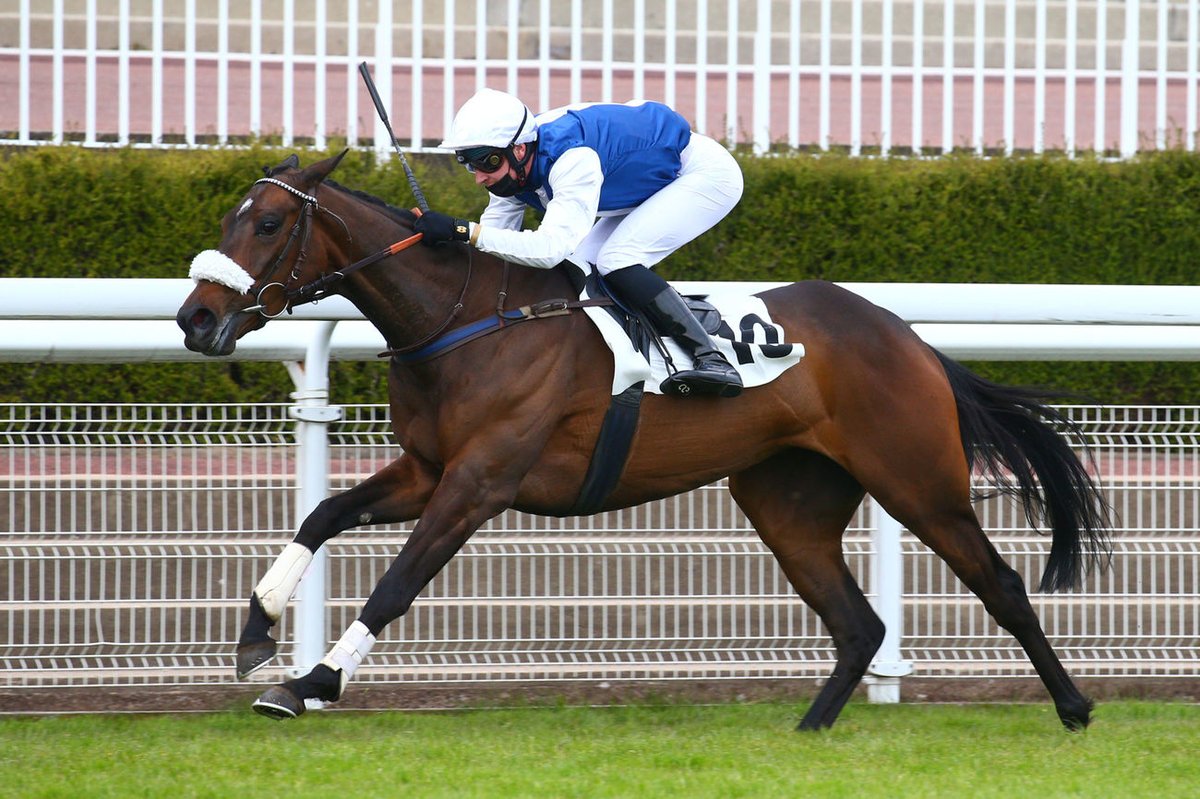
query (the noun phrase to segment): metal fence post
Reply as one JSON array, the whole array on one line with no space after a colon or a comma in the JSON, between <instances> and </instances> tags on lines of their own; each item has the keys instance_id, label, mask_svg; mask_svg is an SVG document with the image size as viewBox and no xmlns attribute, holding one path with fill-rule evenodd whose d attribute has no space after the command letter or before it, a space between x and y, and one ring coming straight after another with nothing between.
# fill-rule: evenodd
<instances>
[{"instance_id":1,"label":"metal fence post","mask_svg":"<svg viewBox=\"0 0 1200 799\"><path fill-rule=\"evenodd\" d=\"M374 79L380 96L388 107L392 107L392 50L393 23L392 18L392 2L383 2L378 4L378 14L374 42ZM374 148L376 156L380 161L387 161L392 154L391 139L381 118L375 114L373 133ZM419 147L421 142L413 142L413 146Z\"/></svg>"},{"instance_id":2,"label":"metal fence post","mask_svg":"<svg viewBox=\"0 0 1200 799\"><path fill-rule=\"evenodd\" d=\"M756 31L753 49L752 138L753 150L756 155L762 155L769 151L771 144L770 122L771 93L771 3L767 0L758 0L756 18Z\"/></svg>"},{"instance_id":3,"label":"metal fence post","mask_svg":"<svg viewBox=\"0 0 1200 799\"><path fill-rule=\"evenodd\" d=\"M868 687L868 699L873 703L899 703L901 678L912 673L912 664L901 659L903 573L900 540L901 525L872 499L872 529L873 549L871 557L872 605L886 627L885 638L864 679Z\"/></svg>"},{"instance_id":4,"label":"metal fence post","mask_svg":"<svg viewBox=\"0 0 1200 799\"><path fill-rule=\"evenodd\" d=\"M328 372L330 343L336 320L321 323L309 344L303 365L288 364L297 390L290 396L297 402L287 410L290 418L296 420L298 482L295 501L297 523L301 522L329 493L329 458L328 425L342 418L342 408L328 405ZM307 573L297 589L297 599L293 669L298 674L305 674L322 659L328 644L326 618L327 576L327 554L324 548L317 552Z\"/></svg>"},{"instance_id":5,"label":"metal fence post","mask_svg":"<svg viewBox=\"0 0 1200 799\"><path fill-rule=\"evenodd\" d=\"M1139 19L1140 3L1136 0L1125 0L1125 33L1122 46L1121 100L1120 154L1122 158L1131 158L1137 154L1139 142L1139 68L1140 64L1139 31Z\"/></svg>"}]
</instances>

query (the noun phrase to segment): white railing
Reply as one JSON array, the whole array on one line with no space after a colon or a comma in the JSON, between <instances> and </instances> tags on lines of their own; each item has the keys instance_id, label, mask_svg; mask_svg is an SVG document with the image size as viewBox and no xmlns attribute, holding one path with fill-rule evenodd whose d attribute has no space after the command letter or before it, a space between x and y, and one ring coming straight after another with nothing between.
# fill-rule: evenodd
<instances>
[{"instance_id":1,"label":"white railing","mask_svg":"<svg viewBox=\"0 0 1200 799\"><path fill-rule=\"evenodd\" d=\"M657 99L677 107L702 132L764 152L773 147L845 147L852 153L897 153L1091 151L1129 156L1141 150L1197 146L1200 0L597 0L414 0L373 2L182 0L109 1L17 0L0 11L0 145L80 141L87 145L186 146L235 143L249 136L276 136L285 144L325 146L331 136L387 154L391 148L354 68L369 60L400 140L414 151L436 145L458 105L484 84L517 93L538 110L578 101Z\"/></svg>"},{"instance_id":2,"label":"white railing","mask_svg":"<svg viewBox=\"0 0 1200 799\"><path fill-rule=\"evenodd\" d=\"M307 511L329 489L345 489L396 457L383 406L350 406L328 415L320 358L341 351L326 316L352 327L355 313L333 301L305 310L308 319L276 321L242 341L246 346L275 328L314 335L294 406L79 405L0 405L0 663L0 682L12 687L230 682L229 658L249 591ZM489 523L380 642L360 679L382 682L823 677L832 666L833 651L817 619L800 603L723 487L719 484L630 510L561 521L508 512ZM1089 578L1081 593L1033 597L1043 621L1073 674L1101 677L1194 677L1200 644L1200 408L1070 408L1094 447L1110 499L1120 514L1113 571ZM924 677L1031 676L1022 652L935 557L897 528L889 548L887 524L866 506L851 524L845 546L850 568L890 624L891 639L874 666L873 699L894 702L906 662ZM1106 333L1136 329L1155 334L1132 358L1196 357L1166 344L1200 325L1200 290L1187 287L993 287L850 285L946 341L938 346L955 353L954 330L992 329L991 357L1013 358L1021 344L1004 343L1007 328L1035 328L1056 342L1068 331L1092 331L1098 337L1078 351L1099 358ZM160 329L161 338L126 350L104 349L106 320L117 314L149 326L173 315L188 281L32 280L0 281L0 358L29 361L23 340L43 334L39 323L63 314L63 296L91 330L90 350L59 335L35 360L114 360L179 347L179 332ZM347 533L330 545L325 577L306 580L306 592L281 629L285 657L263 677L274 681L288 665L310 663L351 620L399 548L406 526ZM1036 583L1045 560L1046 540L1033 534L1010 504L997 500L979 504L980 517L994 544L1031 585ZM277 342L252 356L296 359L299 351Z\"/></svg>"}]
</instances>

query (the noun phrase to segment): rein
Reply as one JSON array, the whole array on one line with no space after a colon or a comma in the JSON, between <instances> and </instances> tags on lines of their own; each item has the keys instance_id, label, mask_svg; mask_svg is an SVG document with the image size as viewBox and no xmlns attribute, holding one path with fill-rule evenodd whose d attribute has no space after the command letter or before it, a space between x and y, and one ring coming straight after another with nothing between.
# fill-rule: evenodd
<instances>
[{"instance_id":1,"label":"rein","mask_svg":"<svg viewBox=\"0 0 1200 799\"><path fill-rule=\"evenodd\" d=\"M304 201L304 208L293 226L288 239L267 274L274 275L298 239L299 248L287 282L272 281L260 287L256 297L257 303L242 312L257 312L268 320L291 312L297 306L317 302L331 295L334 286L355 272L405 250L422 240L423 234L416 233L366 257L295 288L290 287L300 276L301 268L307 257L306 249L311 233L311 225L314 209L330 214L346 231L348 240L352 238L346 223L336 214L319 204L317 198L275 178L265 177L255 182L276 185ZM389 357L404 363L421 363L440 356L464 344L519 322L570 314L574 309L612 305L613 301L608 298L581 300L551 299L510 310L505 310L510 263L505 261L494 314L446 332L462 310L473 272L473 260L468 246L467 270L461 290L446 319L434 330L413 344L384 351L378 357ZM282 308L274 314L267 312L266 293L274 287L282 292ZM413 209L415 214L420 215L420 209Z\"/></svg>"},{"instance_id":2,"label":"rein","mask_svg":"<svg viewBox=\"0 0 1200 799\"><path fill-rule=\"evenodd\" d=\"M403 251L414 245L422 239L422 234L418 233L410 236L341 269L324 275L308 283L287 292L286 298L298 300L290 303L291 307L304 304L315 303L331 294L330 287L363 268Z\"/></svg>"}]
</instances>

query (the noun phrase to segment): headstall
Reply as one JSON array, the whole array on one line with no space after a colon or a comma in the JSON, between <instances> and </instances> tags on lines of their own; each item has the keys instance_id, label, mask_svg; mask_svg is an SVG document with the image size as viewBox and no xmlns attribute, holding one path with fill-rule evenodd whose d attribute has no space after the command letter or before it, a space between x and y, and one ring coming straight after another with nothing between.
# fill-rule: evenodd
<instances>
[{"instance_id":1,"label":"headstall","mask_svg":"<svg viewBox=\"0 0 1200 799\"><path fill-rule=\"evenodd\" d=\"M292 228L287 242L268 271L267 276L275 274L296 241L300 240L299 250L286 283L274 281L265 284L258 289L255 303L242 312L257 312L265 318L272 319L291 312L294 307L319 301L332 293L332 286L359 270L411 247L422 239L422 234L416 233L345 267L322 275L308 283L293 288L292 284L300 279L301 268L306 259L306 248L311 232L311 222L314 209L322 211L335 218L346 232L348 239L352 239L347 225L339 216L320 204L317 198L275 178L266 177L257 180L255 184L267 183L280 187L302 200L304 207ZM445 332L462 310L465 297L471 280L473 260L468 252L468 262L463 286L446 319L435 330L412 345L388 352L400 353L421 349ZM282 291L282 306L278 312L268 313L265 296L272 287ZM502 304L504 291L502 286L500 303ZM507 263L505 269L505 284L507 281Z\"/></svg>"}]
</instances>

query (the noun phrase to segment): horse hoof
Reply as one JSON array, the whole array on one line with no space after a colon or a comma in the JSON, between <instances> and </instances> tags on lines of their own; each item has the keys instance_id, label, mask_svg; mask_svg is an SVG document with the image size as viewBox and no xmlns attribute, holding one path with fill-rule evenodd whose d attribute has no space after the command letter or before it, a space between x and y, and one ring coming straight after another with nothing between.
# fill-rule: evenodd
<instances>
[{"instance_id":1,"label":"horse hoof","mask_svg":"<svg viewBox=\"0 0 1200 799\"><path fill-rule=\"evenodd\" d=\"M1062 718L1061 720L1065 730L1069 733L1081 733L1085 732L1090 722L1088 718Z\"/></svg>"},{"instance_id":2,"label":"horse hoof","mask_svg":"<svg viewBox=\"0 0 1200 799\"><path fill-rule=\"evenodd\" d=\"M253 703L252 708L258 714L277 720L286 720L293 719L304 713L306 708L304 700L297 697L283 686L274 686L266 691Z\"/></svg>"},{"instance_id":3,"label":"horse hoof","mask_svg":"<svg viewBox=\"0 0 1200 799\"><path fill-rule=\"evenodd\" d=\"M796 728L797 732L809 734L819 733L830 728L832 725L819 720L810 720L805 717Z\"/></svg>"},{"instance_id":4,"label":"horse hoof","mask_svg":"<svg viewBox=\"0 0 1200 799\"><path fill-rule=\"evenodd\" d=\"M1094 706L1091 700L1081 697L1078 700L1056 704L1056 710L1061 722L1068 732L1075 733L1085 731L1090 722Z\"/></svg>"},{"instance_id":5,"label":"horse hoof","mask_svg":"<svg viewBox=\"0 0 1200 799\"><path fill-rule=\"evenodd\" d=\"M277 643L272 639L268 638L264 640L260 640L238 645L237 652L236 672L238 680L244 680L252 674L267 665L275 656L277 649Z\"/></svg>"}]
</instances>

